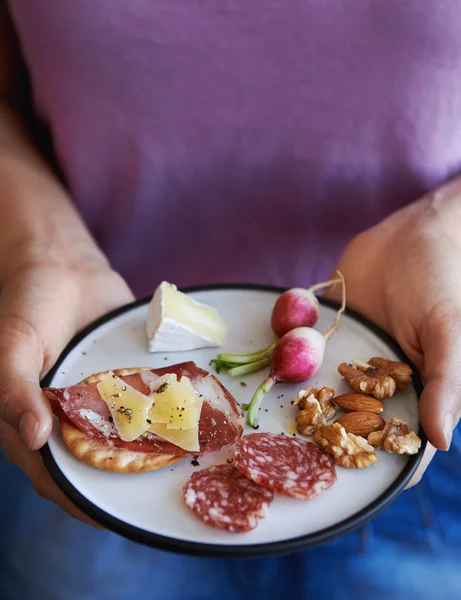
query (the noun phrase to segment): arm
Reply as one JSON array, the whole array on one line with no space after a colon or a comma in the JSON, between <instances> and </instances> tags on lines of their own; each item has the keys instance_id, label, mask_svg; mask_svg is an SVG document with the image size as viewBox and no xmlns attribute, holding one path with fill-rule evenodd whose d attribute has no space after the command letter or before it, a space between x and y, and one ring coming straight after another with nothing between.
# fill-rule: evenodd
<instances>
[{"instance_id":1,"label":"arm","mask_svg":"<svg viewBox=\"0 0 461 600\"><path fill-rule=\"evenodd\" d=\"M74 207L65 188L35 146L27 128L23 110L28 101L22 94L20 57L8 19L4 0L0 0L0 312L0 441L8 459L22 469L40 494L62 506L72 515L88 521L59 490L44 467L36 450L46 442L52 427L51 411L40 387L40 378L50 368L73 335L89 322L104 313L132 299L132 295L123 280L111 270L108 262L92 238Z\"/></svg>"},{"instance_id":2,"label":"arm","mask_svg":"<svg viewBox=\"0 0 461 600\"><path fill-rule=\"evenodd\" d=\"M25 125L26 90L23 79L23 67L4 2L0 0L0 286L11 271L32 262L46 260L55 261L60 249L67 256L71 250L75 261L79 256L79 262L89 260L104 263L105 259L88 233L81 219L73 207L67 192L50 167L36 149Z\"/></svg>"}]
</instances>

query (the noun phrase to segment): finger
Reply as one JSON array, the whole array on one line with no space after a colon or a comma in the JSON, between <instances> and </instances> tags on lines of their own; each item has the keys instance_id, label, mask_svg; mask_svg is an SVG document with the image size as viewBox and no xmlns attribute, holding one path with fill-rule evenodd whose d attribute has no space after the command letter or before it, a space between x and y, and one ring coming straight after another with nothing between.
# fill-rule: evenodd
<instances>
[{"instance_id":1,"label":"finger","mask_svg":"<svg viewBox=\"0 0 461 600\"><path fill-rule=\"evenodd\" d=\"M58 280L54 277L47 281L46 276L33 273L23 277L19 277L2 290L0 298L0 418L15 428L29 448L36 450L45 443L51 431L52 422L49 404L40 388L40 376L47 366L53 363L75 330L76 310L76 296L73 285L64 279Z\"/></svg>"},{"instance_id":2,"label":"finger","mask_svg":"<svg viewBox=\"0 0 461 600\"><path fill-rule=\"evenodd\" d=\"M47 500L59 505L63 509L73 518L101 529L104 528L94 521L76 507L59 488L53 480L43 463L40 454L29 450L25 445L18 433L10 426L0 421L0 439L7 459L14 465L19 466L31 483L38 494Z\"/></svg>"},{"instance_id":3,"label":"finger","mask_svg":"<svg viewBox=\"0 0 461 600\"><path fill-rule=\"evenodd\" d=\"M420 416L423 427L429 440L436 449L447 450L450 446L453 430L458 422L461 412L461 370L459 366L461 362L461 309L455 306L434 308L422 325L421 344L424 356L424 372L425 387L420 400Z\"/></svg>"},{"instance_id":4,"label":"finger","mask_svg":"<svg viewBox=\"0 0 461 600\"><path fill-rule=\"evenodd\" d=\"M33 327L26 322L16 318L0 319L0 418L13 427L22 437L27 446L32 449L38 449L45 443L51 431L52 424L51 413L48 403L40 389L39 382L40 373L43 363L43 350Z\"/></svg>"},{"instance_id":5,"label":"finger","mask_svg":"<svg viewBox=\"0 0 461 600\"><path fill-rule=\"evenodd\" d=\"M436 449L432 445L428 443L425 450L423 457L416 471L410 481L407 485L405 489L409 489L416 485L420 482L423 475L433 458L436 452Z\"/></svg>"},{"instance_id":6,"label":"finger","mask_svg":"<svg viewBox=\"0 0 461 600\"><path fill-rule=\"evenodd\" d=\"M98 315L133 299L132 295L123 279L107 269L98 274L98 285L83 297L84 284L78 286L75 280L45 269L45 272L32 272L26 277L17 279L4 289L0 298L0 417L16 429L22 436L27 446L32 449L38 449L45 443L51 430L51 413L48 402L41 391L39 383L40 377L55 361L73 334L95 316L95 310Z\"/></svg>"}]
</instances>

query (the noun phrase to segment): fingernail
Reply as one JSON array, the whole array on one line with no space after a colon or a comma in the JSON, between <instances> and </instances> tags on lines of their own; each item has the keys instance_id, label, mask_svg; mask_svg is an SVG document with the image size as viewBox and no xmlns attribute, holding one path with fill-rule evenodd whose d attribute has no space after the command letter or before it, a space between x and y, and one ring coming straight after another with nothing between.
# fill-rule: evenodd
<instances>
[{"instance_id":1,"label":"fingernail","mask_svg":"<svg viewBox=\"0 0 461 600\"><path fill-rule=\"evenodd\" d=\"M19 430L21 436L26 445L30 448L32 447L38 428L38 422L34 415L30 412L26 412L22 414L20 419Z\"/></svg>"},{"instance_id":2,"label":"fingernail","mask_svg":"<svg viewBox=\"0 0 461 600\"><path fill-rule=\"evenodd\" d=\"M452 413L447 413L445 416L443 426L443 432L445 439L447 447L447 451L449 448L451 443L454 426L454 417Z\"/></svg>"}]
</instances>

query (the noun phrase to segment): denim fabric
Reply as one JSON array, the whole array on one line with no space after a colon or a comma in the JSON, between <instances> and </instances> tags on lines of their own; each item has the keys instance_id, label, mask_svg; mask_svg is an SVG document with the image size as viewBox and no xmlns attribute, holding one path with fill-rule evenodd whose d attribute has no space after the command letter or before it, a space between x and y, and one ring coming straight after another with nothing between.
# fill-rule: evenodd
<instances>
[{"instance_id":1,"label":"denim fabric","mask_svg":"<svg viewBox=\"0 0 461 600\"><path fill-rule=\"evenodd\" d=\"M0 454L0 600L206 600L275 600L320 598L327 600L371 599L376 600L416 599L423 600L461 600L461 427L457 428L451 449L447 454L439 451L420 485L405 492L385 511L365 527L329 544L294 555L258 560L202 559L155 551L125 540L114 534L100 531L79 523L66 516L60 509L37 496L20 471L13 467Z\"/></svg>"}]
</instances>

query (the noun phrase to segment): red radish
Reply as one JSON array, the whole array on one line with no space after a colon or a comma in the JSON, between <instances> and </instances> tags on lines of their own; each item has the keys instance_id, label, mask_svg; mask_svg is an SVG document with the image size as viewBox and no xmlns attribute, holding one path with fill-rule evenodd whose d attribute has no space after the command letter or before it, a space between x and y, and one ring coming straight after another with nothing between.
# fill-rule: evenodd
<instances>
[{"instance_id":1,"label":"red radish","mask_svg":"<svg viewBox=\"0 0 461 600\"><path fill-rule=\"evenodd\" d=\"M282 383L300 383L309 379L314 376L323 364L326 344L338 326L340 317L345 310L346 298L345 282L343 276L339 273L343 286L342 304L336 315L335 321L331 328L323 334L310 327L298 327L285 334L275 346L271 359L270 376L262 382L251 399L248 410L248 423L257 428L258 411L264 397L275 384Z\"/></svg>"},{"instance_id":2,"label":"red radish","mask_svg":"<svg viewBox=\"0 0 461 600\"><path fill-rule=\"evenodd\" d=\"M282 293L277 300L272 311L271 324L272 329L276 336L280 338L293 329L300 327L312 327L317 323L319 315L319 302L314 293L316 290L334 285L341 282L341 278L330 281L316 284L307 289L299 288L292 288Z\"/></svg>"},{"instance_id":3,"label":"red radish","mask_svg":"<svg viewBox=\"0 0 461 600\"><path fill-rule=\"evenodd\" d=\"M314 292L319 289L329 287L341 282L341 278L316 284L307 289L299 288L293 288L282 293L277 300L273 308L271 319L271 326L278 339L293 329L300 327L312 327L316 324L319 314L319 302ZM269 363L276 341L269 346L251 353L219 353L216 359L209 362L215 366L217 373L222 368L227 368L229 376L237 376L253 372L266 367Z\"/></svg>"}]
</instances>

